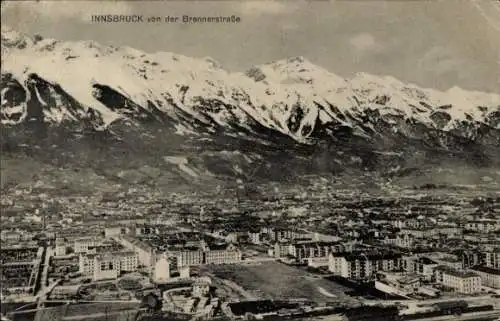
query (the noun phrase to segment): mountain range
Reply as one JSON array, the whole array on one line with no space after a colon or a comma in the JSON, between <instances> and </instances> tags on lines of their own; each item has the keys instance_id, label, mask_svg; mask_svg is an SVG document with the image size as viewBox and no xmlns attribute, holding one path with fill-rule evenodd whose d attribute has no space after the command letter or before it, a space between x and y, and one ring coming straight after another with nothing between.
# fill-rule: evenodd
<instances>
[{"instance_id":1,"label":"mountain range","mask_svg":"<svg viewBox=\"0 0 500 321\"><path fill-rule=\"evenodd\" d=\"M231 178L240 179L289 180L304 174L334 174L352 170L363 172L400 173L430 166L463 166L495 168L500 164L500 94L469 91L454 87L444 92L404 83L390 76L378 76L360 72L347 80L314 64L303 57L293 57L255 66L244 72L229 72L212 58L192 58L168 52L146 53L132 48L101 45L92 41L70 42L25 35L8 28L2 28L1 111L2 151L13 157L23 156L48 164L66 167L91 168L103 173L109 168L119 168L121 173L130 169L155 168L155 176L181 177L184 181Z\"/></svg>"}]
</instances>

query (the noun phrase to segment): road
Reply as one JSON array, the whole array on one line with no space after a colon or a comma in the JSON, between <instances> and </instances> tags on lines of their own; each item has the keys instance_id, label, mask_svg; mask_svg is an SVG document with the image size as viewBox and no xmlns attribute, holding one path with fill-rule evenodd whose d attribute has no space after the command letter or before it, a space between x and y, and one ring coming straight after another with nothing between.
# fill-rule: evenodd
<instances>
[{"instance_id":1,"label":"road","mask_svg":"<svg viewBox=\"0 0 500 321\"><path fill-rule=\"evenodd\" d=\"M36 298L38 301L38 307L40 307L46 299L47 294L53 289L58 282L56 282L48 286L47 285L49 266L50 268L50 259L53 254L53 248L49 246L47 247L46 248L45 258L44 260L42 273L41 278L41 284L40 289L37 295L36 294Z\"/></svg>"},{"instance_id":2,"label":"road","mask_svg":"<svg viewBox=\"0 0 500 321\"><path fill-rule=\"evenodd\" d=\"M48 278L48 273L50 265L50 259L54 253L54 249L50 246L46 248L44 266L42 272L41 283L41 287L36 297L38 301L37 308L41 308L44 303L47 299L48 294L63 280L59 279L52 283L47 286Z\"/></svg>"},{"instance_id":3,"label":"road","mask_svg":"<svg viewBox=\"0 0 500 321\"><path fill-rule=\"evenodd\" d=\"M54 251L53 251L52 247L48 246L45 251L45 259L43 263L42 278L41 282L40 291L39 293L44 293L47 286L47 280L49 275L50 259L53 254Z\"/></svg>"},{"instance_id":4,"label":"road","mask_svg":"<svg viewBox=\"0 0 500 321\"><path fill-rule=\"evenodd\" d=\"M60 283L61 279L58 280L46 287L38 293L37 297L38 301L38 305L39 309L47 300L47 297L50 292Z\"/></svg>"}]
</instances>

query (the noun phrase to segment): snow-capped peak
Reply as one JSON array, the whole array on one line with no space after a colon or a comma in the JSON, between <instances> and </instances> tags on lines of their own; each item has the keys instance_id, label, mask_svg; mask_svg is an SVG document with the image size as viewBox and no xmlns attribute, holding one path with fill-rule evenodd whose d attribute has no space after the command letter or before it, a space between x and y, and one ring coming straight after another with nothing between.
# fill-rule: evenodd
<instances>
[{"instance_id":1,"label":"snow-capped peak","mask_svg":"<svg viewBox=\"0 0 500 321\"><path fill-rule=\"evenodd\" d=\"M23 49L29 46L33 45L34 42L32 38L7 26L2 25L1 30L1 37L2 49L7 48L14 48Z\"/></svg>"},{"instance_id":2,"label":"snow-capped peak","mask_svg":"<svg viewBox=\"0 0 500 321\"><path fill-rule=\"evenodd\" d=\"M344 87L346 83L345 79L332 73L327 70L312 63L300 55L299 57L293 57L276 61L271 63L255 66L247 71L246 75L252 78L256 81L261 81L266 84L271 85L306 85L309 87L320 87L335 88Z\"/></svg>"},{"instance_id":3,"label":"snow-capped peak","mask_svg":"<svg viewBox=\"0 0 500 321\"><path fill-rule=\"evenodd\" d=\"M436 125L432 117L435 111L448 114L449 118L444 129L452 129L459 122L472 117L474 121L483 122L486 117L497 110L500 103L500 95L466 91L456 87L444 92L404 83L390 76L380 76L364 73L357 73L350 79L345 79L318 66L303 57L293 57L255 66L244 73L231 73L223 69L219 63L210 57L198 59L167 52L147 53L128 47L103 46L92 41L64 42L38 37L34 40L10 29L2 30L2 51L5 45L11 49L3 56L3 72L11 75L29 95L38 97L47 119L60 120L63 106L60 100L50 98L51 92L44 87L59 85L64 91L85 108L83 115L91 109L98 112L106 125L119 118L132 118L137 114L167 115L176 119L190 120L219 128L240 129L251 131L254 127L263 126L289 136L300 142L307 141L319 126L334 123L361 132L366 131L366 125L358 126L358 122L365 122L364 113L371 109L378 109L381 115L395 116L418 121L433 129ZM11 114L27 114L27 107L16 101L10 103L7 98L14 82L4 85L2 77L2 117L9 118L9 124L13 122ZM48 111L51 100L55 100L56 109ZM38 89L40 78L48 83ZM18 121L25 119L21 116Z\"/></svg>"}]
</instances>

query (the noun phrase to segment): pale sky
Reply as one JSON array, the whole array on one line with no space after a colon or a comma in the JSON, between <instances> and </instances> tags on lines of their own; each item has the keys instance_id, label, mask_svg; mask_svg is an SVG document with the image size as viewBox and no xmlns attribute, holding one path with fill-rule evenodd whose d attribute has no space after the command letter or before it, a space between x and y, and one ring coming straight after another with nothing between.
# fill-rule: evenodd
<instances>
[{"instance_id":1,"label":"pale sky","mask_svg":"<svg viewBox=\"0 0 500 321\"><path fill-rule=\"evenodd\" d=\"M104 1L58 1L25 2L2 1L2 22L19 31L62 40L93 40L105 44L130 46L147 52L168 51L200 58L209 56L220 62L226 70L243 71L254 65L294 56L302 56L340 76L349 77L356 72L366 72L381 75L391 75L403 81L440 89L447 89L456 85L465 89L500 92L500 2L492 0L390 0L385 2L381 0L307 1L296 0L278 1L267 0L255 1L187 1L130 1L122 2ZM243 20L238 24L197 24L193 25L160 23L156 24L98 24L90 22L90 15L106 13L181 16L185 14L194 16L237 15Z\"/></svg>"}]
</instances>

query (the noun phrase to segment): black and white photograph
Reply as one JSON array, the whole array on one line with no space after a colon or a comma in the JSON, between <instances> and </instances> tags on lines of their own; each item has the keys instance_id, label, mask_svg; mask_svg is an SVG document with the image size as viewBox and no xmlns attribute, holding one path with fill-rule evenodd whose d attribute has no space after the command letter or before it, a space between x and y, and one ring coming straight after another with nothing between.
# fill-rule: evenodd
<instances>
[{"instance_id":1,"label":"black and white photograph","mask_svg":"<svg viewBox=\"0 0 500 321\"><path fill-rule=\"evenodd\" d=\"M500 0L144 0L1 0L0 217L1 321L228 321L232 320L307 321L500 321Z\"/></svg>"}]
</instances>

